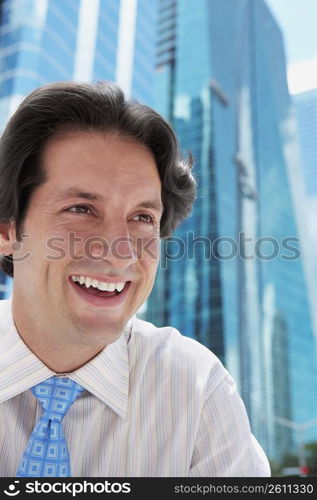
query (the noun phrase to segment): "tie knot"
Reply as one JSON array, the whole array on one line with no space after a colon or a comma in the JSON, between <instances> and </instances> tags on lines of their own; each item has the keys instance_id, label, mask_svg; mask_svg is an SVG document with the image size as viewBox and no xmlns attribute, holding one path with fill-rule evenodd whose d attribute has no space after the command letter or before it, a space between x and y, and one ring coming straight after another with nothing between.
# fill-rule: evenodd
<instances>
[{"instance_id":1,"label":"tie knot","mask_svg":"<svg viewBox=\"0 0 317 500\"><path fill-rule=\"evenodd\" d=\"M46 420L54 420L61 421L79 394L84 391L83 387L67 377L58 377L54 376L38 384L31 389L33 394L39 401L44 411L42 418Z\"/></svg>"}]
</instances>

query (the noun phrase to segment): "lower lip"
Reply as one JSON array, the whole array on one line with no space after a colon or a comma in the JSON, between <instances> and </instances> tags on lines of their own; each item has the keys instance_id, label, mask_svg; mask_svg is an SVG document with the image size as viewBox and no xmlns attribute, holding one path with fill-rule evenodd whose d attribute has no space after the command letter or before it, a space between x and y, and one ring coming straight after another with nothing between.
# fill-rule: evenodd
<instances>
[{"instance_id":1,"label":"lower lip","mask_svg":"<svg viewBox=\"0 0 317 500\"><path fill-rule=\"evenodd\" d=\"M114 296L110 297L102 297L91 295L74 283L70 277L69 279L70 283L72 287L77 293L78 295L91 304L100 307L113 307L121 305L124 301L129 291L132 282L127 282L123 290L118 294Z\"/></svg>"}]
</instances>

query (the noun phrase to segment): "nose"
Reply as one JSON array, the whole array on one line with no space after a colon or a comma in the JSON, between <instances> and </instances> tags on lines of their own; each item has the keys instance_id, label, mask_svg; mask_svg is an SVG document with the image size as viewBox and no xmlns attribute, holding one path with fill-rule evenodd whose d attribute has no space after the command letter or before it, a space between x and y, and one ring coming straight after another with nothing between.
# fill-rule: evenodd
<instances>
[{"instance_id":1,"label":"nose","mask_svg":"<svg viewBox=\"0 0 317 500\"><path fill-rule=\"evenodd\" d=\"M107 225L107 229L103 232L105 236L102 237L92 238L89 247L89 251L92 258L98 260L102 260L109 263L113 269L121 270L122 271L130 267L137 259L136 253L133 240L130 235L127 225L123 222L122 224L117 222L111 226Z\"/></svg>"}]
</instances>

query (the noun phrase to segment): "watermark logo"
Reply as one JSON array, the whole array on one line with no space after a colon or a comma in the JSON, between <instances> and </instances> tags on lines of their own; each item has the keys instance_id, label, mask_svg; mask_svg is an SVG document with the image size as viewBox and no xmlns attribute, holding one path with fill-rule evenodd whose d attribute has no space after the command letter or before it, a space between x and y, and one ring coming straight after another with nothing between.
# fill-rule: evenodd
<instances>
[{"instance_id":1,"label":"watermark logo","mask_svg":"<svg viewBox=\"0 0 317 500\"><path fill-rule=\"evenodd\" d=\"M70 495L74 498L79 495L86 495L90 493L97 494L118 494L123 493L127 494L131 493L131 482L120 482L116 481L114 482L106 480L102 481L86 481L88 480L70 482L64 481L49 482L41 480L34 480L21 485L25 487L21 491L18 486L20 481L16 480L10 484L4 491L4 495L11 497L17 496L21 493L24 495L32 494L30 495L38 494L42 495L57 494L65 495L66 494Z\"/></svg>"},{"instance_id":2,"label":"watermark logo","mask_svg":"<svg viewBox=\"0 0 317 500\"><path fill-rule=\"evenodd\" d=\"M8 486L8 490L10 491L4 490L4 493L8 496L12 496L10 497L17 496L20 492L20 490L16 490L16 484L19 484L20 482L21 481L17 480L16 481Z\"/></svg>"},{"instance_id":3,"label":"watermark logo","mask_svg":"<svg viewBox=\"0 0 317 500\"><path fill-rule=\"evenodd\" d=\"M50 261L60 261L66 259L77 261L91 260L96 261L103 261L109 258L129 262L146 259L158 260L160 252L161 254L161 268L166 269L168 262L173 261L203 259L209 261L229 261L237 258L243 261L251 261L258 260L267 262L277 259L288 261L298 260L301 256L300 241L297 237L289 236L279 239L270 236L252 237L241 231L236 238L225 236L218 236L213 238L204 236L197 236L193 231L189 231L184 237L170 237L162 240L158 236L143 238L119 238L109 241L104 238L97 236L86 238L79 237L73 232L69 232L66 237L52 237L45 241L45 258ZM23 246L23 240L31 236L23 233L21 241L15 241L11 246L13 254L13 259L15 264L29 259L32 255L27 245ZM163 252L158 251L161 244Z\"/></svg>"}]
</instances>

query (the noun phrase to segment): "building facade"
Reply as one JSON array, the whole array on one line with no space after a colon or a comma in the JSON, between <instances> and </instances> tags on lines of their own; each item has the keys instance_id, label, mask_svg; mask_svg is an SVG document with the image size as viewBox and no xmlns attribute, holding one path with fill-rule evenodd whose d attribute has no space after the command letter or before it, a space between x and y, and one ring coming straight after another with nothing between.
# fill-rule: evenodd
<instances>
[{"instance_id":1,"label":"building facade","mask_svg":"<svg viewBox=\"0 0 317 500\"><path fill-rule=\"evenodd\" d=\"M302 93L296 94L292 96L294 104L299 136L305 186L307 196L315 198L317 197L317 146L316 142L317 132L317 88Z\"/></svg>"},{"instance_id":2,"label":"building facade","mask_svg":"<svg viewBox=\"0 0 317 500\"><path fill-rule=\"evenodd\" d=\"M301 423L316 417L316 353L301 252L288 173L288 146L297 141L289 126L290 104L286 81L282 34L263 0L225 0L218 2L203 0L160 0L158 36L156 82L156 108L169 119L175 128L185 156L190 150L195 160L194 172L198 181L198 196L191 217L178 228L173 237L162 242L162 259L155 287L148 301L145 317L158 325L171 324L183 333L200 341L217 354L234 377L247 408L253 431L270 458L280 459L284 453L296 452L296 434L288 427L282 425L280 419ZM317 428L310 430L310 438L317 438Z\"/></svg>"},{"instance_id":3,"label":"building facade","mask_svg":"<svg viewBox=\"0 0 317 500\"><path fill-rule=\"evenodd\" d=\"M314 284L316 283L317 275L317 228L316 224L317 202L317 114L317 89L313 89L305 92L293 95L293 100L299 136L301 162L303 169L304 184L308 221L308 228L313 256L312 256L314 271Z\"/></svg>"},{"instance_id":4,"label":"building facade","mask_svg":"<svg viewBox=\"0 0 317 500\"><path fill-rule=\"evenodd\" d=\"M0 0L0 134L11 115L23 98L35 88L50 82L75 80L73 81L93 82L104 80L116 81L127 95L149 105L154 105L154 91L155 30L157 9L156 1L137 0ZM2 276L0 280L0 298L9 294L11 290L11 284Z\"/></svg>"}]
</instances>

